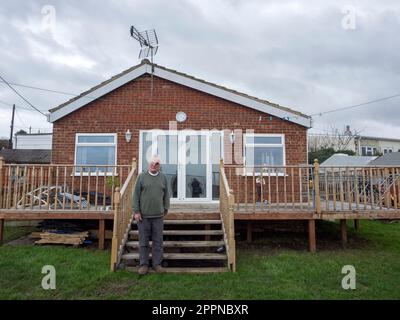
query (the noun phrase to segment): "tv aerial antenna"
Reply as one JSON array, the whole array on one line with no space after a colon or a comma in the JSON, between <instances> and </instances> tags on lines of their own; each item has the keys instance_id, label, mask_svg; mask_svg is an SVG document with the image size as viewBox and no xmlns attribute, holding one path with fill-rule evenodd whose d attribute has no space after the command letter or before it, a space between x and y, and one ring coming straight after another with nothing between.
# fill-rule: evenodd
<instances>
[{"instance_id":1,"label":"tv aerial antenna","mask_svg":"<svg viewBox=\"0 0 400 320\"><path fill-rule=\"evenodd\" d=\"M157 35L155 29L147 30L139 32L133 25L130 29L130 34L134 39L138 41L141 47L138 58L141 59L148 58L150 55L151 63L151 89L153 92L153 77L154 69L153 58L156 54L158 50L158 44L159 46Z\"/></svg>"}]
</instances>

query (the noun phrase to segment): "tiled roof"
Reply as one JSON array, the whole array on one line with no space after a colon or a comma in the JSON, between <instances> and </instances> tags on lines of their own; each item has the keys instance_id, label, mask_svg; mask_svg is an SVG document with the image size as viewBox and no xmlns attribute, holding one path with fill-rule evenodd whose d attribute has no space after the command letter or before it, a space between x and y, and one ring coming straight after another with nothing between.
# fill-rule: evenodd
<instances>
[{"instance_id":1,"label":"tiled roof","mask_svg":"<svg viewBox=\"0 0 400 320\"><path fill-rule=\"evenodd\" d=\"M49 164L51 161L51 150L33 149L4 149L0 151L0 157L4 157L6 163L21 164Z\"/></svg>"},{"instance_id":2,"label":"tiled roof","mask_svg":"<svg viewBox=\"0 0 400 320\"><path fill-rule=\"evenodd\" d=\"M370 165L376 165L395 166L400 166L400 152L394 152L390 153L387 153L379 157L372 161L371 161Z\"/></svg>"},{"instance_id":3,"label":"tiled roof","mask_svg":"<svg viewBox=\"0 0 400 320\"><path fill-rule=\"evenodd\" d=\"M336 166L366 166L370 164L370 162L376 158L376 156L350 156L346 154L334 154L326 160L320 165L321 167Z\"/></svg>"}]
</instances>

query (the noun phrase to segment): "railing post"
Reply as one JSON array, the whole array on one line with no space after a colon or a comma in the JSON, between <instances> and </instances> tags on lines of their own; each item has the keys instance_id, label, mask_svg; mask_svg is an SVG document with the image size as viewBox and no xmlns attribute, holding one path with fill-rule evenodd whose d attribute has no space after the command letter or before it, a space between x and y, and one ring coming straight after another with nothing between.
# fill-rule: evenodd
<instances>
[{"instance_id":1,"label":"railing post","mask_svg":"<svg viewBox=\"0 0 400 320\"><path fill-rule=\"evenodd\" d=\"M119 242L119 237L120 237L118 228L121 210L120 203L121 199L120 192L120 188L116 186L114 194L114 212L113 233L112 241L111 254L111 271L115 271L117 266L117 261Z\"/></svg>"},{"instance_id":2,"label":"railing post","mask_svg":"<svg viewBox=\"0 0 400 320\"><path fill-rule=\"evenodd\" d=\"M229 245L231 252L231 270L232 272L236 272L236 250L235 237L234 216L234 208L235 202L234 197L233 190L229 189L229 197L228 201L229 205L229 227L228 225L229 231Z\"/></svg>"},{"instance_id":3,"label":"railing post","mask_svg":"<svg viewBox=\"0 0 400 320\"><path fill-rule=\"evenodd\" d=\"M0 208L3 208L3 182L4 178L3 171L4 171L3 169L5 165L5 161L4 157L0 157Z\"/></svg>"},{"instance_id":4,"label":"railing post","mask_svg":"<svg viewBox=\"0 0 400 320\"><path fill-rule=\"evenodd\" d=\"M133 159L132 157L131 170L133 170L137 168L137 162L135 156Z\"/></svg>"},{"instance_id":5,"label":"railing post","mask_svg":"<svg viewBox=\"0 0 400 320\"><path fill-rule=\"evenodd\" d=\"M388 168L385 168L384 171L384 181L386 181L385 185L384 186L384 193L385 191L384 198L386 208L391 208L391 194L390 173Z\"/></svg>"},{"instance_id":6,"label":"railing post","mask_svg":"<svg viewBox=\"0 0 400 320\"><path fill-rule=\"evenodd\" d=\"M319 166L318 159L315 159L314 162L313 170L314 180L315 201L316 211L317 214L321 214L321 207L319 181Z\"/></svg>"}]
</instances>

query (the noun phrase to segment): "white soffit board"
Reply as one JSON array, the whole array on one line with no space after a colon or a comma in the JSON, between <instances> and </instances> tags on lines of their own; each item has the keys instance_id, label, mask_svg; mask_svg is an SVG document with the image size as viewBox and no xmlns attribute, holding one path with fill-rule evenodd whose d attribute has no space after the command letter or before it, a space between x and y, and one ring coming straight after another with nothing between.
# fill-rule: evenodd
<instances>
[{"instance_id":1,"label":"white soffit board","mask_svg":"<svg viewBox=\"0 0 400 320\"><path fill-rule=\"evenodd\" d=\"M280 109L274 106L251 99L197 80L189 78L173 72L159 68L155 66L154 71L154 75L167 80L195 89L247 107L296 123L309 128L311 127L311 119L285 110ZM61 118L108 93L146 73L151 73L151 65L145 64L114 80L78 99L49 114L49 122L53 122Z\"/></svg>"}]
</instances>

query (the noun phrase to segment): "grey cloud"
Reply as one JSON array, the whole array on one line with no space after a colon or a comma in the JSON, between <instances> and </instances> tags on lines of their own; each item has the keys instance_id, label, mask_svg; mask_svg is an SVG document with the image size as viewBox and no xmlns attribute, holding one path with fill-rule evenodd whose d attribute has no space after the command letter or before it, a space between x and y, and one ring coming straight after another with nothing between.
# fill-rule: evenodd
<instances>
[{"instance_id":1,"label":"grey cloud","mask_svg":"<svg viewBox=\"0 0 400 320\"><path fill-rule=\"evenodd\" d=\"M397 39L400 29L400 4L396 1L324 1L324 5L315 0L305 2L289 1L248 1L232 0L210 1L48 1L24 1L3 1L0 10L0 72L11 81L70 92L79 93L123 70L138 63L138 44L129 37L129 26L133 24L140 29L156 28L160 40L160 50L154 62L240 91L312 114L399 93L400 43ZM315 131L334 125L340 127L349 124L369 135L400 136L399 119L400 97L368 106L314 118ZM69 99L70 97L27 89L17 88L36 105L50 108ZM41 8L45 3L56 7L56 34L40 32ZM356 8L357 20L356 30L344 30L341 25L343 7L350 4ZM20 116L25 123L32 123L32 127L51 127L39 114L21 110ZM0 104L0 136L8 136L10 108ZM0 84L0 100L27 106L4 86ZM74 58L82 63L74 65Z\"/></svg>"}]
</instances>

